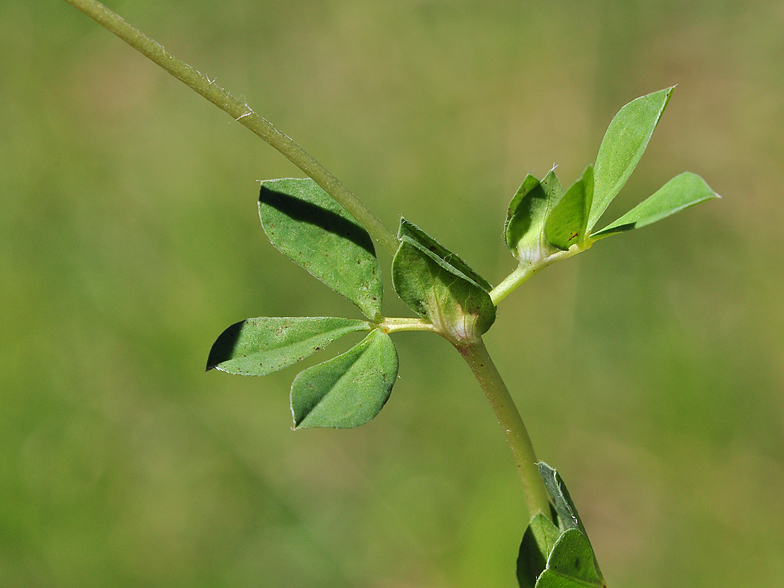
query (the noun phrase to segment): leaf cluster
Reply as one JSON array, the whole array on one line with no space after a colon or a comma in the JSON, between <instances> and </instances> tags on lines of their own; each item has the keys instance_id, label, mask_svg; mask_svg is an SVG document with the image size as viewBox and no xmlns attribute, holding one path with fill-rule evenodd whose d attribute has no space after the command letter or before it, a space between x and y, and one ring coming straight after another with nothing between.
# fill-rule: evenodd
<instances>
[{"instance_id":1,"label":"leaf cluster","mask_svg":"<svg viewBox=\"0 0 784 588\"><path fill-rule=\"evenodd\" d=\"M669 100L673 87L636 99L622 108L612 121L601 144L595 164L587 166L582 176L565 191L553 169L541 180L528 174L509 204L503 232L506 244L521 268L495 289L463 260L407 219L400 219L397 250L392 263L392 283L397 294L420 319L388 319L382 314L383 284L373 242L367 230L311 179L284 179L263 181L258 202L261 225L272 245L320 281L355 304L366 320L332 317L261 317L244 320L229 327L217 339L208 357L208 367L235 374L261 376L283 369L321 350L349 332L368 332L365 338L347 352L299 373L291 387L291 406L295 428L318 427L355 427L375 417L388 399L398 371L397 351L388 334L398 330L432 330L459 348L476 342L495 323L497 302L530 275L554 261L589 248L596 241L618 233L645 226L716 195L701 178L688 172L675 177L642 203L599 231L594 226L628 179L640 159Z\"/></svg>"},{"instance_id":2,"label":"leaf cluster","mask_svg":"<svg viewBox=\"0 0 784 588\"><path fill-rule=\"evenodd\" d=\"M544 462L539 462L539 471L552 502L552 517L557 524L541 513L534 516L526 529L520 548L517 564L517 577L520 588L605 588L605 582L586 532L569 493L559 473Z\"/></svg>"},{"instance_id":3,"label":"leaf cluster","mask_svg":"<svg viewBox=\"0 0 784 588\"><path fill-rule=\"evenodd\" d=\"M646 226L686 208L717 196L699 176L686 172L676 176L655 193L621 217L600 230L594 230L597 223L624 185L637 165L669 101L673 88L668 88L636 99L624 106L612 120L599 149L595 164L587 166L581 177L564 191L553 169L541 181L531 175L527 176L509 204L504 230L506 244L521 266L536 270L563 256L562 252L570 251L574 253L587 249L596 241L618 233Z\"/></svg>"},{"instance_id":4,"label":"leaf cluster","mask_svg":"<svg viewBox=\"0 0 784 588\"><path fill-rule=\"evenodd\" d=\"M247 319L230 326L218 337L210 352L207 368L240 375L264 376L303 360L349 332L369 332L363 340L345 353L307 369L294 378L290 399L295 428L321 427L350 428L364 424L377 415L387 401L398 372L398 355L389 334L392 330L415 329L437 331L455 344L478 339L495 321L495 307L489 295L491 285L454 254L414 224L402 218L399 230L399 247L392 263L392 282L398 294L422 319L388 319L381 314L383 290L375 249L367 231L311 179L281 179L262 182L259 200L260 221L268 239L278 250L336 292L355 304L367 320L332 317L263 317Z\"/></svg>"},{"instance_id":5,"label":"leaf cluster","mask_svg":"<svg viewBox=\"0 0 784 588\"><path fill-rule=\"evenodd\" d=\"M506 245L518 262L518 268L494 288L465 262L409 220L401 219L397 238L329 172L290 139L248 107L95 0L67 0L267 141L313 178L263 181L258 204L262 227L273 245L314 277L355 304L365 319L330 317L263 317L247 319L225 329L212 346L206 367L240 375L267 375L295 364L350 332L367 332L363 340L344 353L302 371L292 382L291 407L295 428L320 427L346 428L361 425L375 417L386 403L398 373L398 355L389 333L399 330L427 330L440 334L462 353L485 390L510 439L516 426L517 442L510 442L519 467L525 465L524 483L532 516L520 546L517 571L520 588L604 588L605 584L588 537L561 477L548 464L537 463L540 481L531 468L536 460L525 429L505 386L494 368L481 339L496 319L496 304L541 268L591 247L594 242L612 235L651 224L685 208L717 196L700 177L687 172L677 176L632 210L598 231L594 227L635 169L671 97L672 87L639 98L624 106L610 123L594 164L586 167L580 178L564 191L553 169L541 180L528 174L509 205L503 233ZM393 254L392 283L398 295L419 318L386 318L382 313L382 282L371 234ZM510 406L518 419L507 418Z\"/></svg>"},{"instance_id":6,"label":"leaf cluster","mask_svg":"<svg viewBox=\"0 0 784 588\"><path fill-rule=\"evenodd\" d=\"M364 339L344 353L302 371L291 385L291 408L295 428L322 427L347 428L359 426L374 418L387 402L398 373L398 354L389 333L401 330L426 330L438 333L463 353L481 344L481 337L495 323L497 303L532 275L549 264L588 249L598 240L656 222L681 210L717 196L698 175L682 172L629 212L597 231L595 226L628 179L643 154L674 89L668 88L637 99L624 106L610 123L594 164L586 167L580 178L564 190L553 169L541 180L528 174L509 204L503 234L507 246L518 262L518 268L495 289L463 260L406 218L400 221L392 267L392 284L397 294L419 318L387 318L382 313L383 287L374 245L368 231L311 179L283 179L262 182L258 204L262 227L273 246L334 291L351 301L366 318L314 317L264 317L247 319L231 326L218 337L211 350L207 367L235 374L263 376L287 367L321 350L340 337L351 332L366 332ZM552 507L551 517L539 511L531 518L520 547L517 572L520 588L603 588L605 584L588 537L562 479L555 470L540 462L538 468Z\"/></svg>"}]
</instances>

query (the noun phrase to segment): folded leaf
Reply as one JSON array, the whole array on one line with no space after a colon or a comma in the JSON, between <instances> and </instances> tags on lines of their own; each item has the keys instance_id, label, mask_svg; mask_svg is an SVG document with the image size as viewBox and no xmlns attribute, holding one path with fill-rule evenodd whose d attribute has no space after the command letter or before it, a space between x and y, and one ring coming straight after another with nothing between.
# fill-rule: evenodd
<instances>
[{"instance_id":1,"label":"folded leaf","mask_svg":"<svg viewBox=\"0 0 784 588\"><path fill-rule=\"evenodd\" d=\"M593 202L587 226L591 230L624 185L641 158L667 104L673 89L672 87L636 99L624 106L611 122L601 144L595 164L595 185Z\"/></svg>"},{"instance_id":2,"label":"folded leaf","mask_svg":"<svg viewBox=\"0 0 784 588\"><path fill-rule=\"evenodd\" d=\"M691 206L719 196L705 183L701 177L689 172L685 172L672 179L654 194L611 224L591 235L591 239L600 239L617 233L642 227L653 223Z\"/></svg>"},{"instance_id":3,"label":"folded leaf","mask_svg":"<svg viewBox=\"0 0 784 588\"><path fill-rule=\"evenodd\" d=\"M559 519L559 525L563 529L575 528L585 533L585 530L569 493L563 480L557 471L544 462L538 462L538 468Z\"/></svg>"},{"instance_id":4,"label":"folded leaf","mask_svg":"<svg viewBox=\"0 0 784 588\"><path fill-rule=\"evenodd\" d=\"M559 526L563 531L573 530L578 531L583 536L592 556L591 569L595 569L598 576L602 582L598 562L593 552L584 526L580 518L575 505L563 480L556 470L543 462L538 462L539 471L557 514ZM551 567L548 560L548 569Z\"/></svg>"},{"instance_id":5,"label":"folded leaf","mask_svg":"<svg viewBox=\"0 0 784 588\"><path fill-rule=\"evenodd\" d=\"M345 353L323 363L304 370L294 380L291 391L291 407L296 429L312 427L351 428L367 423L378 414L388 399L398 373L398 356L394 345L389 335L374 329L364 340Z\"/></svg>"},{"instance_id":6,"label":"folded leaf","mask_svg":"<svg viewBox=\"0 0 784 588\"><path fill-rule=\"evenodd\" d=\"M417 226L401 217L399 232L399 238L408 237L423 247L427 249L443 262L449 270L460 274L468 280L473 282L488 292L493 288L490 284L458 256L439 243L433 238Z\"/></svg>"},{"instance_id":7,"label":"folded leaf","mask_svg":"<svg viewBox=\"0 0 784 588\"><path fill-rule=\"evenodd\" d=\"M595 558L592 548L585 535L577 529L568 529L560 536L551 553L547 563L547 569L539 576L534 588L605 588L606 585L595 563Z\"/></svg>"},{"instance_id":8,"label":"folded leaf","mask_svg":"<svg viewBox=\"0 0 784 588\"><path fill-rule=\"evenodd\" d=\"M605 584L594 553L576 509L563 481L555 470L543 462L539 462L538 468L553 505L558 523L558 528L541 513L535 516L527 528L521 544L517 565L518 582L521 588L604 588Z\"/></svg>"},{"instance_id":9,"label":"folded leaf","mask_svg":"<svg viewBox=\"0 0 784 588\"><path fill-rule=\"evenodd\" d=\"M588 166L585 170L581 179L574 183L555 206L545 222L545 235L548 242L553 246L562 250L568 250L570 246L576 244L581 245L585 239L589 213L593 197L594 187L594 178L592 166Z\"/></svg>"},{"instance_id":10,"label":"folded leaf","mask_svg":"<svg viewBox=\"0 0 784 588\"><path fill-rule=\"evenodd\" d=\"M518 261L522 264L530 263L535 264L544 259L555 251L545 238L544 229L546 220L555 204L563 194L563 189L552 169L541 182L531 174L527 176L510 203L504 228L504 235L507 246Z\"/></svg>"},{"instance_id":11,"label":"folded leaf","mask_svg":"<svg viewBox=\"0 0 784 588\"><path fill-rule=\"evenodd\" d=\"M454 343L474 341L489 329L495 319L495 307L484 285L490 286L483 280L478 283L476 274L461 260L419 229L404 220L401 223L401 244L393 260L392 269L393 284L400 298L416 313L432 322L440 332Z\"/></svg>"},{"instance_id":12,"label":"folded leaf","mask_svg":"<svg viewBox=\"0 0 784 588\"><path fill-rule=\"evenodd\" d=\"M269 239L276 248L319 280L357 305L364 315L374 321L380 318L382 295L381 275L372 241L368 233L348 213L311 179L281 179L262 182L259 200L259 213L263 228Z\"/></svg>"},{"instance_id":13,"label":"folded leaf","mask_svg":"<svg viewBox=\"0 0 784 588\"><path fill-rule=\"evenodd\" d=\"M249 319L233 324L221 334L213 345L208 358L207 369L216 369L235 374L260 376L272 373L299 361L321 349L338 338L350 332L371 330L371 324L365 321L341 318L319 317L294 318L289 317L262 317Z\"/></svg>"}]
</instances>

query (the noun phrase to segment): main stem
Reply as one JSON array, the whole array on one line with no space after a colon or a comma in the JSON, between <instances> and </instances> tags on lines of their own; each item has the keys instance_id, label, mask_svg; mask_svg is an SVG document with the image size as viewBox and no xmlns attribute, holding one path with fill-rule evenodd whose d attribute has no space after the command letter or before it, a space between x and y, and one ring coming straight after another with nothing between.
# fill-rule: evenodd
<instances>
[{"instance_id":1,"label":"main stem","mask_svg":"<svg viewBox=\"0 0 784 588\"><path fill-rule=\"evenodd\" d=\"M330 172L289 137L277 129L274 125L251 109L246 103L236 98L192 67L168 52L162 46L96 0L65 0L86 14L195 91L224 111L276 149L309 176L356 219L381 246L394 255L398 247L398 239L369 209Z\"/></svg>"},{"instance_id":2,"label":"main stem","mask_svg":"<svg viewBox=\"0 0 784 588\"><path fill-rule=\"evenodd\" d=\"M309 176L358 221L382 247L392 254L398 250L398 238L330 172L294 141L254 111L244 102L236 98L195 69L168 52L162 46L96 0L66 0L185 84L221 109L276 149ZM477 343L458 348L485 392L505 433L515 459L523 485L526 503L531 517L539 513L550 516L548 496L536 465L537 461L530 438L520 415L481 338ZM501 299L528 276L517 275L496 294ZM426 324L389 325L390 330L431 329Z\"/></svg>"},{"instance_id":3,"label":"main stem","mask_svg":"<svg viewBox=\"0 0 784 588\"><path fill-rule=\"evenodd\" d=\"M537 460L531 440L520 414L503 380L487 350L483 342L480 338L476 343L457 347L474 374L487 397L503 430L514 457L522 483L524 495L530 518L540 513L551 518L548 494L538 470Z\"/></svg>"}]
</instances>

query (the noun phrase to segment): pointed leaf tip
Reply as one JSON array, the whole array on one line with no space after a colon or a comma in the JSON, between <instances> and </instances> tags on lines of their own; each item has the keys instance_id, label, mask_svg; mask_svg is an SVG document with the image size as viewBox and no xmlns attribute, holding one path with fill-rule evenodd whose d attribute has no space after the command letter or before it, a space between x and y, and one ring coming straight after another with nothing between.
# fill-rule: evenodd
<instances>
[{"instance_id":1,"label":"pointed leaf tip","mask_svg":"<svg viewBox=\"0 0 784 588\"><path fill-rule=\"evenodd\" d=\"M641 158L656 127L667 105L674 86L638 98L625 105L612 120L601 143L595 165L595 185L594 198L587 227L590 231L626 182Z\"/></svg>"},{"instance_id":2,"label":"pointed leaf tip","mask_svg":"<svg viewBox=\"0 0 784 588\"><path fill-rule=\"evenodd\" d=\"M544 462L538 462L539 473L543 480L559 518L559 523L562 528L576 528L585 534L585 530L578 514L576 508L563 480L558 472L553 468Z\"/></svg>"},{"instance_id":3,"label":"pointed leaf tip","mask_svg":"<svg viewBox=\"0 0 784 588\"><path fill-rule=\"evenodd\" d=\"M637 206L615 221L602 229L591 235L592 239L601 239L611 235L649 225L690 207L714 198L721 198L707 184L701 177L690 172L685 172L672 179L656 192Z\"/></svg>"}]
</instances>

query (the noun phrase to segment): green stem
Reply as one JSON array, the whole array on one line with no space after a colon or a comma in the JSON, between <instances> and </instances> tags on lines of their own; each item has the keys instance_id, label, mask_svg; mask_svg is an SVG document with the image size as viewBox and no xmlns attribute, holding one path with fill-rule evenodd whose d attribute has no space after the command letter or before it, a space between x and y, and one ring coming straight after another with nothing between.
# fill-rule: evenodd
<instances>
[{"instance_id":1,"label":"green stem","mask_svg":"<svg viewBox=\"0 0 784 588\"><path fill-rule=\"evenodd\" d=\"M92 18L100 24L225 112L276 149L309 176L354 217L382 247L394 255L398 247L398 238L329 171L289 137L251 109L248 104L236 98L189 65L169 53L158 43L140 31L96 0L65 0Z\"/></svg>"},{"instance_id":2,"label":"green stem","mask_svg":"<svg viewBox=\"0 0 784 588\"><path fill-rule=\"evenodd\" d=\"M493 303L496 306L512 292L523 283L529 279L542 268L531 265L520 265L490 292L490 296Z\"/></svg>"},{"instance_id":3,"label":"green stem","mask_svg":"<svg viewBox=\"0 0 784 588\"><path fill-rule=\"evenodd\" d=\"M537 460L532 443L520 414L503 380L487 350L481 337L477 342L457 347L474 374L487 397L503 430L514 457L522 483L524 495L530 518L540 513L551 518L548 494L538 470Z\"/></svg>"},{"instance_id":4,"label":"green stem","mask_svg":"<svg viewBox=\"0 0 784 588\"><path fill-rule=\"evenodd\" d=\"M422 331L437 332L435 325L429 321L423 319L411 318L395 318L385 317L383 322L379 323L378 327L387 334L395 332L408 331Z\"/></svg>"},{"instance_id":5,"label":"green stem","mask_svg":"<svg viewBox=\"0 0 784 588\"><path fill-rule=\"evenodd\" d=\"M557 261L566 259L589 248L593 242L589 242L582 247L572 246L569 250L557 252L536 263L530 263L522 264L510 274L490 292L491 299L496 306L514 290L541 270Z\"/></svg>"}]
</instances>

